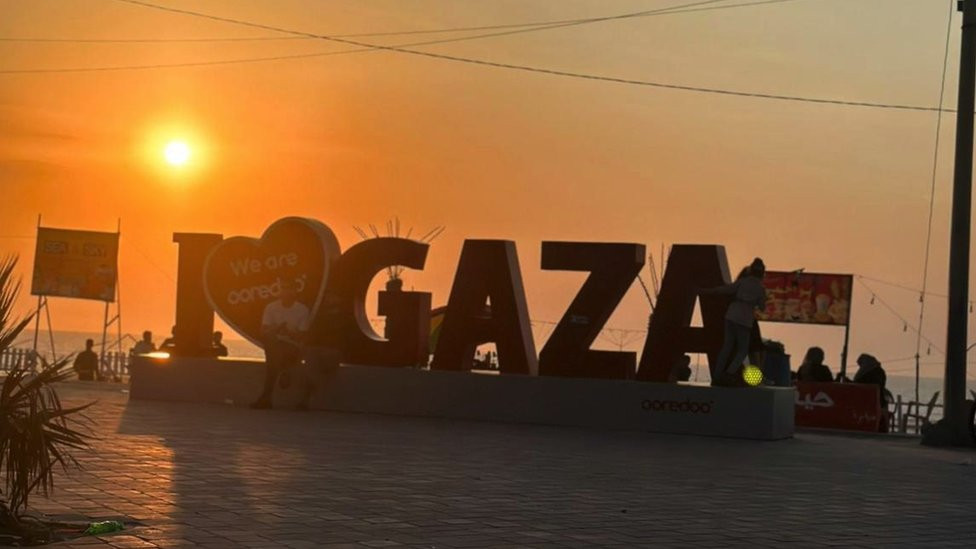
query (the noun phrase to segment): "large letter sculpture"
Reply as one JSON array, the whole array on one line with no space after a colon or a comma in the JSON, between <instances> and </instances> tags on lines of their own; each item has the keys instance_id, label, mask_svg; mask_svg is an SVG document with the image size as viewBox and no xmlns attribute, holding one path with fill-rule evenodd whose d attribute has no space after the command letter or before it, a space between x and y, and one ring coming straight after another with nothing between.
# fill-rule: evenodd
<instances>
[{"instance_id":1,"label":"large letter sculpture","mask_svg":"<svg viewBox=\"0 0 976 549\"><path fill-rule=\"evenodd\" d=\"M645 246L638 244L608 243L542 242L542 269L554 270L590 271L590 275L554 330L539 356L540 375L579 377L633 379L636 367L636 352L625 352L589 350L591 346L645 264Z\"/></svg>"},{"instance_id":2,"label":"large letter sculpture","mask_svg":"<svg viewBox=\"0 0 976 549\"><path fill-rule=\"evenodd\" d=\"M724 336L724 315L731 300L728 296L708 295L699 297L703 328L690 327L698 289L714 287L730 283L729 267L724 247L715 245L675 245L670 254L655 309L649 324L648 333L637 376L638 380L663 382L667 380L672 369L685 353L707 353L710 366L715 367ZM758 340L758 326L752 338Z\"/></svg>"},{"instance_id":3,"label":"large letter sculpture","mask_svg":"<svg viewBox=\"0 0 976 549\"><path fill-rule=\"evenodd\" d=\"M173 353L182 356L210 356L214 323L214 312L206 298L203 281L203 274L205 261L211 250L223 240L223 236L219 234L195 233L174 233L172 240L178 244L178 256L176 306L176 316L174 332L175 346Z\"/></svg>"},{"instance_id":4,"label":"large letter sculpture","mask_svg":"<svg viewBox=\"0 0 976 549\"><path fill-rule=\"evenodd\" d=\"M475 347L478 342L487 340L496 342L500 370L504 373L537 375L537 362L515 242L500 240L465 240L432 364L432 369L449 370L468 370L472 367ZM485 310L490 300L490 314Z\"/></svg>"},{"instance_id":5,"label":"large letter sculpture","mask_svg":"<svg viewBox=\"0 0 976 549\"><path fill-rule=\"evenodd\" d=\"M228 238L213 248L207 259L204 269L204 283L208 302L225 322L239 333L257 345L263 345L261 334L262 313L268 303L278 298L283 281L295 283L299 300L308 307L314 320L323 301L331 267L340 254L339 244L333 232L324 224L311 219L289 217L278 220L268 227L260 239L241 237Z\"/></svg>"},{"instance_id":6,"label":"large letter sculpture","mask_svg":"<svg viewBox=\"0 0 976 549\"><path fill-rule=\"evenodd\" d=\"M415 269L423 269L429 248L427 244L408 239L383 237L364 240L346 251L339 260L327 290L338 297L340 313L338 319L321 318L320 322L341 321L344 362L356 364L395 366L416 366L427 362L427 342L430 326L431 294L424 292L380 292L379 311L395 329L389 330L390 340L385 340L372 329L366 313L366 297L371 282L377 273L388 267L399 265ZM312 338L318 332L327 332L335 327L313 325Z\"/></svg>"}]
</instances>

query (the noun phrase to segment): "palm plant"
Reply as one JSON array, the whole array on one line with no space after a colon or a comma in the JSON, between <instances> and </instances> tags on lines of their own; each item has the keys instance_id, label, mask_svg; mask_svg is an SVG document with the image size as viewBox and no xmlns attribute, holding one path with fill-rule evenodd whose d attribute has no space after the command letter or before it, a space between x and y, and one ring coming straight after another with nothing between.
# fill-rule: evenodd
<instances>
[{"instance_id":1,"label":"palm plant","mask_svg":"<svg viewBox=\"0 0 976 549\"><path fill-rule=\"evenodd\" d=\"M67 408L63 407L53 385L68 378L71 374L67 368L68 360L64 359L51 364L43 362L40 371L35 373L32 366L22 362L13 366L0 386L0 474L4 491L0 495L0 530L24 536L37 531L35 526L26 524L23 519L30 495L38 490L45 495L53 488L55 468L77 464L69 450L87 448L85 434L71 427L73 416L88 406ZM6 350L18 337L31 320L33 315L18 319L13 313L13 308L20 290L20 282L13 276L17 261L14 256L0 260L0 352Z\"/></svg>"}]
</instances>

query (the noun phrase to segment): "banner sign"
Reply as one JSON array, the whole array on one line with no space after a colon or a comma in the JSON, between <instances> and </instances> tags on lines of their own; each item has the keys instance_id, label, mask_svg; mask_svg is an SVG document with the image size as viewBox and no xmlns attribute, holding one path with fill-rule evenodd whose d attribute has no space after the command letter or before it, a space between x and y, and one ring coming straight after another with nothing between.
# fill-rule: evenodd
<instances>
[{"instance_id":1,"label":"banner sign","mask_svg":"<svg viewBox=\"0 0 976 549\"><path fill-rule=\"evenodd\" d=\"M879 431L882 413L878 386L870 384L797 382L796 387L795 420L796 426L875 432Z\"/></svg>"},{"instance_id":2,"label":"banner sign","mask_svg":"<svg viewBox=\"0 0 976 549\"><path fill-rule=\"evenodd\" d=\"M78 298L114 302L116 293L119 234L115 233L45 228L39 227L38 232L31 290L32 295Z\"/></svg>"},{"instance_id":3,"label":"banner sign","mask_svg":"<svg viewBox=\"0 0 976 549\"><path fill-rule=\"evenodd\" d=\"M766 309L756 312L756 318L762 321L846 326L849 322L853 279L852 275L796 272L782 272L768 271L763 281L767 296Z\"/></svg>"}]
</instances>

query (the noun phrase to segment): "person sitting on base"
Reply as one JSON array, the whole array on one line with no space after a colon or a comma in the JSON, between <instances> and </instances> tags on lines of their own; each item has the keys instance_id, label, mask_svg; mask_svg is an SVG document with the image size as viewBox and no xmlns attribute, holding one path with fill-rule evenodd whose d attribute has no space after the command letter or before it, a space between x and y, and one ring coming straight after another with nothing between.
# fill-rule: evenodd
<instances>
[{"instance_id":1,"label":"person sitting on base","mask_svg":"<svg viewBox=\"0 0 976 549\"><path fill-rule=\"evenodd\" d=\"M297 288L293 281L282 281L279 299L268 303L264 310L262 320L262 336L266 358L266 375L262 394L250 407L257 409L271 408L274 387L279 378L283 387L287 387L290 382L289 370L299 364L302 358L302 349L310 318L310 312L307 306L297 300Z\"/></svg>"},{"instance_id":2,"label":"person sitting on base","mask_svg":"<svg viewBox=\"0 0 976 549\"><path fill-rule=\"evenodd\" d=\"M833 382L833 376L828 366L823 364L825 354L822 348L818 347L812 347L808 349L802 364L797 372L796 381L801 382Z\"/></svg>"},{"instance_id":3,"label":"person sitting on base","mask_svg":"<svg viewBox=\"0 0 976 549\"><path fill-rule=\"evenodd\" d=\"M152 340L153 336L152 332L147 330L143 332L143 339L136 343L130 351L130 355L145 355L156 351L156 347Z\"/></svg>"},{"instance_id":4,"label":"person sitting on base","mask_svg":"<svg viewBox=\"0 0 976 549\"><path fill-rule=\"evenodd\" d=\"M176 347L176 336L175 334L177 329L175 325L171 329L170 337L167 337L159 346L158 350L161 351L166 352L172 355Z\"/></svg>"},{"instance_id":5,"label":"person sitting on base","mask_svg":"<svg viewBox=\"0 0 976 549\"><path fill-rule=\"evenodd\" d=\"M749 353L751 333L756 322L754 310L765 308L766 296L763 280L765 273L765 265L761 258L755 258L749 267L741 272L735 283L718 287L699 291L700 295L732 295L732 301L728 307L725 317L725 336L715 369L712 384L720 386L739 386L737 375Z\"/></svg>"},{"instance_id":6,"label":"person sitting on base","mask_svg":"<svg viewBox=\"0 0 976 549\"><path fill-rule=\"evenodd\" d=\"M213 356L220 357L224 357L228 356L228 350L226 346L222 343L222 339L223 335L221 331L214 331L212 338L212 352Z\"/></svg>"},{"instance_id":7,"label":"person sitting on base","mask_svg":"<svg viewBox=\"0 0 976 549\"><path fill-rule=\"evenodd\" d=\"M86 339L86 349L78 354L75 358L73 364L73 368L76 372L79 380L87 381L91 381L95 380L98 369L98 364L99 360L97 354L93 351L94 339Z\"/></svg>"},{"instance_id":8,"label":"person sitting on base","mask_svg":"<svg viewBox=\"0 0 976 549\"><path fill-rule=\"evenodd\" d=\"M676 361L671 370L668 381L672 383L682 382L686 382L690 380L692 373L690 366L691 361L691 357L686 354L682 354Z\"/></svg>"}]
</instances>

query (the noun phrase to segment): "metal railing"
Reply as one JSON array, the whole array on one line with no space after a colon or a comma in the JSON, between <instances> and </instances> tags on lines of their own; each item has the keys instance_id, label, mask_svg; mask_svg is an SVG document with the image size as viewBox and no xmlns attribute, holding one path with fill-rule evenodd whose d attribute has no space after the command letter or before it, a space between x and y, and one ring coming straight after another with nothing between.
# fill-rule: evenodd
<instances>
[{"instance_id":1,"label":"metal railing","mask_svg":"<svg viewBox=\"0 0 976 549\"><path fill-rule=\"evenodd\" d=\"M12 368L21 364L25 364L37 371L44 360L49 362L53 359L43 353L35 354L35 350L24 348L9 348L0 353L0 372L7 372ZM121 381L124 376L128 376L129 354L117 352L106 352L99 365L99 378L110 381ZM55 357L55 359L64 359L64 356Z\"/></svg>"},{"instance_id":2,"label":"metal railing","mask_svg":"<svg viewBox=\"0 0 976 549\"><path fill-rule=\"evenodd\" d=\"M901 395L896 396L889 406L890 420L890 432L905 434L921 434L923 428L941 418L944 406L939 402L940 392L936 391L927 402L922 402L907 400L903 401ZM969 406L972 406L972 401L976 401L976 391L970 390L971 399ZM932 416L935 411L939 412L936 417Z\"/></svg>"}]
</instances>

